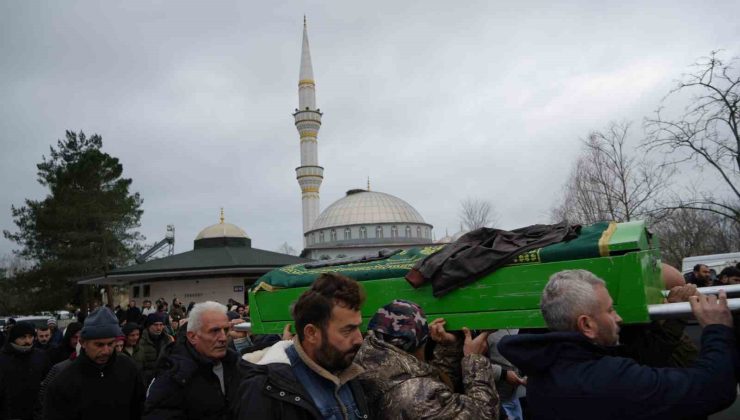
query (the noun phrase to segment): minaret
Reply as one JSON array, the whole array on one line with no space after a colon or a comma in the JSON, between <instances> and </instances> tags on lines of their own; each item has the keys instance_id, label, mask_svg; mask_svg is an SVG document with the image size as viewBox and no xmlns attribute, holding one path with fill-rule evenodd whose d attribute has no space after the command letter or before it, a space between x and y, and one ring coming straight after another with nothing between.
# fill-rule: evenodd
<instances>
[{"instance_id":1,"label":"minaret","mask_svg":"<svg viewBox=\"0 0 740 420\"><path fill-rule=\"evenodd\" d=\"M301 188L302 194L303 234L305 234L312 226L319 214L319 191L323 178L323 167L318 165L318 150L317 137L321 124L322 112L316 107L315 86L308 39L306 20L304 15L304 21L302 47L299 80L298 85L299 105L294 114L295 124L300 136L300 146L301 166L296 169L297 180Z\"/></svg>"}]
</instances>

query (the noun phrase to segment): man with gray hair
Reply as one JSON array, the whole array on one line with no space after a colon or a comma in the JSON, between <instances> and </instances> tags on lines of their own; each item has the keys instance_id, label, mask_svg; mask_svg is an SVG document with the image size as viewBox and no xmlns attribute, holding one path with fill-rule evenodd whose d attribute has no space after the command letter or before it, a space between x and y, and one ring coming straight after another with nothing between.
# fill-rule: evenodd
<instances>
[{"instance_id":1,"label":"man with gray hair","mask_svg":"<svg viewBox=\"0 0 740 420\"><path fill-rule=\"evenodd\" d=\"M540 304L543 318L552 332L544 334L527 334L502 338L498 346L499 352L528 376L527 397L533 419L678 419L703 417L732 405L736 397L737 349L725 293L721 292L720 297L699 295L690 297L692 312L703 328L701 353L694 366L686 368L653 368L640 365L632 359L614 356L614 347L618 344L621 319L615 310L604 281L586 270L566 270L553 275L545 287Z\"/></svg>"},{"instance_id":2,"label":"man with gray hair","mask_svg":"<svg viewBox=\"0 0 740 420\"><path fill-rule=\"evenodd\" d=\"M188 320L186 339L173 344L167 356L160 360L157 375L149 388L146 401L144 419L227 419L231 418L228 410L229 402L234 400L240 379L237 368L239 357L227 344L231 325L226 314L227 308L219 302L207 301L195 305L191 311Z\"/></svg>"}]
</instances>

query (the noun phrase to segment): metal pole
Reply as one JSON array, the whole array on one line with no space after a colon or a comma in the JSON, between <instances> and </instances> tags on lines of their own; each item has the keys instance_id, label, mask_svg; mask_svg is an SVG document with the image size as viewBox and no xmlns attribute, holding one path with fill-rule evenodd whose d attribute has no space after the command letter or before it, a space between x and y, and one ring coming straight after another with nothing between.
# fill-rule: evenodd
<instances>
[{"instance_id":1,"label":"metal pole","mask_svg":"<svg viewBox=\"0 0 740 420\"><path fill-rule=\"evenodd\" d=\"M715 295L719 294L719 290L724 290L728 297L735 296L740 296L740 284L733 284L731 285L713 286L696 288L699 292L706 295L711 294ZM668 295L669 291L666 290L662 291L664 297Z\"/></svg>"},{"instance_id":2,"label":"metal pole","mask_svg":"<svg viewBox=\"0 0 740 420\"><path fill-rule=\"evenodd\" d=\"M648 311L649 315L652 320L675 318L689 318L693 317L690 305L688 302L680 302L678 303L672 303L648 305ZM735 312L740 310L740 298L727 299L730 311Z\"/></svg>"}]
</instances>

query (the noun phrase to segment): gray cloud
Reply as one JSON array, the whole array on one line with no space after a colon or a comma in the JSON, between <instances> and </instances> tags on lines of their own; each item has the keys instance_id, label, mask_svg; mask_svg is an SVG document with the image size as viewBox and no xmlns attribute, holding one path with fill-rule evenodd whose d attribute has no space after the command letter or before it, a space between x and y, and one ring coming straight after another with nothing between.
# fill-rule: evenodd
<instances>
[{"instance_id":1,"label":"gray cloud","mask_svg":"<svg viewBox=\"0 0 740 420\"><path fill-rule=\"evenodd\" d=\"M654 109L675 80L699 56L721 47L736 55L738 2L584 2L467 2L453 6L448 2L377 2L362 7L350 2L169 2L135 1L118 4L89 1L16 2L0 1L0 107L1 159L0 228L13 229L9 207L45 193L35 182L35 165L67 128L103 135L106 151L120 158L145 202L141 230L151 241L163 236L166 223L176 224L177 252L188 250L198 230L217 221L219 208L225 206L227 219L248 231L256 247L274 249L285 240L300 248L300 192L294 177L299 161L298 137L290 115L297 104L297 80L302 14L307 12L319 105L325 115L319 137L319 161L326 169L321 193L322 209L371 177L373 189L397 195L412 204L435 228L437 236L458 229L458 203L468 195L493 201L504 228L545 221L579 147L578 139L616 119L639 120ZM0 254L8 253L14 245L1 239Z\"/></svg>"}]
</instances>

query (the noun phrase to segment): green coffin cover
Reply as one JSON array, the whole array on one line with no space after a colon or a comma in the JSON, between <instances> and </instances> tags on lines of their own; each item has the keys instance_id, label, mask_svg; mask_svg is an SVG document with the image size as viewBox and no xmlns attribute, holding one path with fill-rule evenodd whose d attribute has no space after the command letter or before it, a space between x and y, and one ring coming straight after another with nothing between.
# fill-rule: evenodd
<instances>
[{"instance_id":1,"label":"green coffin cover","mask_svg":"<svg viewBox=\"0 0 740 420\"><path fill-rule=\"evenodd\" d=\"M626 224L619 224L611 222L602 222L582 227L580 235L575 239L547 246L519 255L510 265L531 264L593 258L603 256L607 256L648 247L648 242L638 239L647 235L643 221ZM306 268L305 264L290 265L268 272L255 283L257 288L290 288L308 286L323 273L336 272L361 281L404 277L411 268L419 261L444 247L446 245L431 245L427 247L404 250L386 259L375 261L334 265L317 268ZM622 238L617 241L613 240L621 234Z\"/></svg>"}]
</instances>

